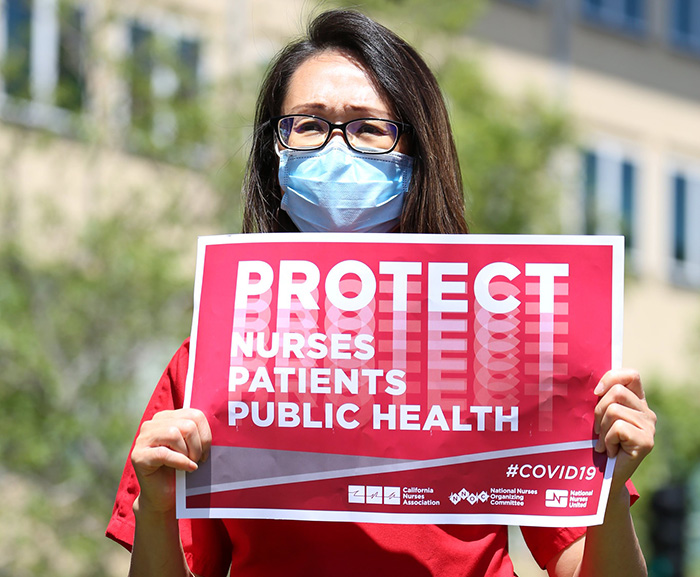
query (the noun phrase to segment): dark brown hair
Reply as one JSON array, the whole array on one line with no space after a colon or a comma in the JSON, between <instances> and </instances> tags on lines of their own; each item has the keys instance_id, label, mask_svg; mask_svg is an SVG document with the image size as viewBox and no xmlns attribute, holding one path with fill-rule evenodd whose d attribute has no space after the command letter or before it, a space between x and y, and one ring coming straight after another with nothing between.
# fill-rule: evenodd
<instances>
[{"instance_id":1,"label":"dark brown hair","mask_svg":"<svg viewBox=\"0 0 700 577\"><path fill-rule=\"evenodd\" d=\"M252 149L247 165L243 191L245 200L243 232L295 231L295 227L285 212L280 209L281 193L277 176L278 161L274 148L274 135L268 119L280 114L291 76L305 60L324 51L339 51L354 59L366 69L380 93L393 108L398 120L412 125L410 149L414 159L411 186L405 197L400 226L400 232L435 233L466 233L462 179L446 107L437 80L424 61L409 44L385 27L358 12L350 10L330 10L319 15L311 22L306 36L286 46L272 62L262 85L257 105Z\"/></svg>"}]
</instances>

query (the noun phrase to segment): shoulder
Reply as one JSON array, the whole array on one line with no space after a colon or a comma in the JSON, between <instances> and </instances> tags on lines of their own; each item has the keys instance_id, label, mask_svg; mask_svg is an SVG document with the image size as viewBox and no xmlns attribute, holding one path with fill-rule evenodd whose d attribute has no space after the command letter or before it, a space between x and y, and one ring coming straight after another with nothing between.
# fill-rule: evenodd
<instances>
[{"instance_id":1,"label":"shoulder","mask_svg":"<svg viewBox=\"0 0 700 577\"><path fill-rule=\"evenodd\" d=\"M155 389L145 412L144 418L151 418L154 413L163 410L168 410L180 408L184 405L185 387L189 363L190 340L188 337L176 351L164 371Z\"/></svg>"}]
</instances>

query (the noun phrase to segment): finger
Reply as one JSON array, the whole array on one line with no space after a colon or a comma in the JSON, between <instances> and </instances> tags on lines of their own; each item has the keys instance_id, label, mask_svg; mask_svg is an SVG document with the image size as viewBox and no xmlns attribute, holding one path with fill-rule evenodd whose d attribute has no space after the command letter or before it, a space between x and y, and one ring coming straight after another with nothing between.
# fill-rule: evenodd
<instances>
[{"instance_id":1,"label":"finger","mask_svg":"<svg viewBox=\"0 0 700 577\"><path fill-rule=\"evenodd\" d=\"M200 447L200 458L201 462L205 462L209 456L212 440L212 435L210 426L206 417L203 412L197 409L189 409L188 415L196 425Z\"/></svg>"},{"instance_id":2,"label":"finger","mask_svg":"<svg viewBox=\"0 0 700 577\"><path fill-rule=\"evenodd\" d=\"M598 402L594 410L594 430L596 434L600 433L601 422L603 417L611 406L616 405L624 406L643 413L649 411L646 401L642 399L622 384L614 384Z\"/></svg>"},{"instance_id":3,"label":"finger","mask_svg":"<svg viewBox=\"0 0 700 577\"><path fill-rule=\"evenodd\" d=\"M653 449L653 432L645 428L640 428L630 422L621 420L616 420L607 432L604 438L604 450L610 458L619 454L621 449L625 453L636 469L637 464Z\"/></svg>"},{"instance_id":4,"label":"finger","mask_svg":"<svg viewBox=\"0 0 700 577\"><path fill-rule=\"evenodd\" d=\"M153 415L152 420L156 422L169 421L181 419L189 419L197 421L202 419L206 420L206 418L200 410L192 408L181 408L179 409L159 411Z\"/></svg>"},{"instance_id":5,"label":"finger","mask_svg":"<svg viewBox=\"0 0 700 577\"><path fill-rule=\"evenodd\" d=\"M156 414L153 419L154 426L168 427L175 427L179 433L170 428L162 440L169 440L168 446L187 454L189 458L197 462L201 460L205 461L210 450L212 435L206 416L200 410L187 408L161 412Z\"/></svg>"},{"instance_id":6,"label":"finger","mask_svg":"<svg viewBox=\"0 0 700 577\"><path fill-rule=\"evenodd\" d=\"M599 452L603 452L610 431L619 423L626 423L641 431L651 428L648 417L644 412L619 404L611 404L602 416L599 422L598 430L599 438L596 448Z\"/></svg>"},{"instance_id":7,"label":"finger","mask_svg":"<svg viewBox=\"0 0 700 577\"><path fill-rule=\"evenodd\" d=\"M146 476L154 473L163 467L167 467L188 472L195 471L198 467L196 463L180 452L161 445L162 446L144 448L137 450L136 447L132 453L132 462L136 471L140 472Z\"/></svg>"},{"instance_id":8,"label":"finger","mask_svg":"<svg viewBox=\"0 0 700 577\"><path fill-rule=\"evenodd\" d=\"M202 447L198 427L194 421L187 419L182 419L172 424L172 426L178 430L186 449L186 455L195 462L200 460L202 453Z\"/></svg>"},{"instance_id":9,"label":"finger","mask_svg":"<svg viewBox=\"0 0 700 577\"><path fill-rule=\"evenodd\" d=\"M632 369L613 369L604 374L594 390L594 394L601 396L605 395L611 388L618 384L623 386L633 392L639 399L644 399L644 392L639 373Z\"/></svg>"},{"instance_id":10,"label":"finger","mask_svg":"<svg viewBox=\"0 0 700 577\"><path fill-rule=\"evenodd\" d=\"M147 448L154 448L160 446L166 446L185 455L189 453L188 447L178 422L177 421L154 420L143 423L136 442L136 446Z\"/></svg>"}]
</instances>

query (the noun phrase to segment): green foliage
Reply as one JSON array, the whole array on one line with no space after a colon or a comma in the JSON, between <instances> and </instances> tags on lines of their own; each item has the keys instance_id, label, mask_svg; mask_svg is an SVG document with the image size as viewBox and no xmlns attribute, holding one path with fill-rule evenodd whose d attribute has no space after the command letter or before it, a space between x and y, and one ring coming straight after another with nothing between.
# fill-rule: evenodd
<instances>
[{"instance_id":1,"label":"green foliage","mask_svg":"<svg viewBox=\"0 0 700 577\"><path fill-rule=\"evenodd\" d=\"M547 106L533 96L521 102L510 102L490 86L478 66L473 62L464 58L452 57L439 70L439 79L449 102L456 142L462 168L467 201L467 212L472 231L486 233L557 233L558 211L558 188L551 175L554 155L571 142L571 127L564 114Z\"/></svg>"},{"instance_id":2,"label":"green foliage","mask_svg":"<svg viewBox=\"0 0 700 577\"><path fill-rule=\"evenodd\" d=\"M199 84L197 66L200 50L199 43L182 39L176 40L159 37L151 30L135 25L132 29L133 55L123 63L124 75L129 81L130 118L129 145L136 153L175 163L196 167L201 167L205 147L208 142L209 119L205 112L209 106L207 91Z\"/></svg>"},{"instance_id":3,"label":"green foliage","mask_svg":"<svg viewBox=\"0 0 700 577\"><path fill-rule=\"evenodd\" d=\"M121 471L141 413L165 364L189 330L192 302L192 266L182 254L193 249L197 235L240 231L240 183L244 153L242 144L248 136L255 83L248 77L217 88L217 104L208 90L194 89L192 79L178 72L178 90L164 98L151 100L153 117L176 120L176 130L170 139L152 141L153 130L144 128L142 158L135 163L148 180L139 188L127 191L123 180L103 181L101 159L116 156L102 146L100 129L82 130L84 157L72 158L65 163L91 184L89 193L102 201L89 204L96 210L80 223L66 217L72 203L80 200L56 185L39 196L43 199L32 208L43 215L41 225L31 230L32 243L21 244L28 236L20 217L27 212L22 183L14 169L31 159L36 163L56 150L57 138L53 132L6 128L3 136L14 143L0 152L0 164L6 176L0 188L0 486L6 503L0 508L0 576L20 577L46 574L91 577L125 574L126 553L103 537ZM55 238L70 248L63 253L49 247L50 257L38 257ZM199 170L198 185L182 184ZM161 65L177 71L177 61L163 60ZM248 118L236 114L238 106L247 106ZM172 164L190 167L187 172ZM139 125L130 134L139 135ZM108 201L112 208L102 211Z\"/></svg>"},{"instance_id":4,"label":"green foliage","mask_svg":"<svg viewBox=\"0 0 700 577\"><path fill-rule=\"evenodd\" d=\"M450 109L452 124L463 174L468 219L471 231L481 233L558 233L560 184L556 182L552 171L555 156L564 148L573 144L573 129L565 114L533 95L521 101L504 98L489 82L477 62L463 55L459 43L459 36L483 5L481 1L457 2L450 0L366 0L358 5L340 1L336 4L366 10L399 31L409 22L420 27L411 41L419 45L430 43L431 50L444 54L436 72Z\"/></svg>"},{"instance_id":5,"label":"green foliage","mask_svg":"<svg viewBox=\"0 0 700 577\"><path fill-rule=\"evenodd\" d=\"M240 232L242 224L242 209L240 192L245 164L247 160L251 141L252 121L259 83L263 73L263 67L243 72L221 84L217 89L219 105L211 107L209 119L210 127L209 133L213 151L206 173L209 182L215 194L217 206L211 234Z\"/></svg>"},{"instance_id":6,"label":"green foliage","mask_svg":"<svg viewBox=\"0 0 700 577\"><path fill-rule=\"evenodd\" d=\"M414 24L419 23L422 30L429 33L440 33L457 34L463 31L467 22L471 21L482 4L484 0L433 0L429 2L425 0L363 0L353 3L340 1L336 3L351 8L357 8L382 19L396 23L400 26L409 21Z\"/></svg>"},{"instance_id":7,"label":"green foliage","mask_svg":"<svg viewBox=\"0 0 700 577\"><path fill-rule=\"evenodd\" d=\"M655 381L651 381L648 386L647 397L650 406L656 412L658 419L657 427L656 446L649 459L650 465L656 470L647 474L657 483L681 482L687 480L700 460L700 429L696 426L700 408L700 398L694 385L678 385Z\"/></svg>"},{"instance_id":8,"label":"green foliage","mask_svg":"<svg viewBox=\"0 0 700 577\"><path fill-rule=\"evenodd\" d=\"M642 463L633 477L634 482L641 495L639 502L631 509L641 541L649 559L651 551L649 540L650 525L652 521L650 508L651 496L656 489L666 485L687 483L693 476L697 476L697 469L700 462L700 431L697 426L697 420L700 413L700 401L695 386L691 384L668 383L657 378L646 382L646 397L650 407L657 415L657 428L655 440L655 447L652 452ZM692 575L699 575L697 567ZM696 500L700 495L695 495Z\"/></svg>"},{"instance_id":9,"label":"green foliage","mask_svg":"<svg viewBox=\"0 0 700 577\"><path fill-rule=\"evenodd\" d=\"M81 240L78 253L67 258L43 264L33 263L19 246L9 243L0 248L0 366L0 451L3 467L32 488L20 510L26 525L48 531L62 552L71 551L78 566L73 575L97 576L109 573L98 544L127 450L138 419L132 405L141 373L152 372L152 363L161 368L174 347L173 335L185 335L190 317L191 284L180 279L177 249L158 244L143 221L129 210L89 224ZM9 574L42 574L50 570L54 550L35 545L33 558L23 560L16 550L5 554L0 567L6 567ZM12 537L18 548L30 535L16 530ZM161 352L164 336L169 353ZM93 522L98 511L100 524Z\"/></svg>"}]
</instances>

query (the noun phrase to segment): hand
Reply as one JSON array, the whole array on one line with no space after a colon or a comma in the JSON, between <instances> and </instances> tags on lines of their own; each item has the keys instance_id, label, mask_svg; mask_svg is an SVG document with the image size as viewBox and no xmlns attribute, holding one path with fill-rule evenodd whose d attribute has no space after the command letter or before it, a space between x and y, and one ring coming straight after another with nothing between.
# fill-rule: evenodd
<instances>
[{"instance_id":1,"label":"hand","mask_svg":"<svg viewBox=\"0 0 700 577\"><path fill-rule=\"evenodd\" d=\"M194 471L199 467L196 463L205 461L208 456L211 445L211 431L206 418L201 411L194 409L179 409L172 411L163 411L154 415L152 420L144 422L135 443L131 458L140 486L139 507L146 507L151 511L163 512L175 510L175 470Z\"/></svg>"},{"instance_id":2,"label":"hand","mask_svg":"<svg viewBox=\"0 0 700 577\"><path fill-rule=\"evenodd\" d=\"M656 420L656 415L647 405L640 377L636 371L625 369L607 371L593 392L600 397L595 410L594 430L599 437L595 450L601 453L606 452L609 458L618 456L613 477L613 490L620 490L645 457L653 448Z\"/></svg>"}]
</instances>

